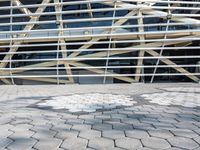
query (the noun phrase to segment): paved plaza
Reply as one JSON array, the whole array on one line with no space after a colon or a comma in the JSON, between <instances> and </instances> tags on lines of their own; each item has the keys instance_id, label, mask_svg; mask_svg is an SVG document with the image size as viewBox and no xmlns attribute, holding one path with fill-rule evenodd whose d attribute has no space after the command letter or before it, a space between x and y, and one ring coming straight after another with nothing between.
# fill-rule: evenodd
<instances>
[{"instance_id":1,"label":"paved plaza","mask_svg":"<svg viewBox=\"0 0 200 150\"><path fill-rule=\"evenodd\" d=\"M159 150L163 149L168 150L184 150L188 149L195 150L200 150L200 84L175 84L126 84L104 85L70 85L14 86L0 86L0 149L13 150L109 150L150 150L155 149Z\"/></svg>"}]
</instances>

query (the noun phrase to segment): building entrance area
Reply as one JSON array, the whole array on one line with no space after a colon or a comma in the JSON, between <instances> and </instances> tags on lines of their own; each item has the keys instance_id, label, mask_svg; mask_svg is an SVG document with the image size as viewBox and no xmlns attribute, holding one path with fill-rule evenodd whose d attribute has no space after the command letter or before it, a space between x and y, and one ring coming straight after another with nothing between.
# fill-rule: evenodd
<instances>
[{"instance_id":1,"label":"building entrance area","mask_svg":"<svg viewBox=\"0 0 200 150\"><path fill-rule=\"evenodd\" d=\"M179 82L190 82L199 83L200 79L200 21L199 17L200 7L200 2L193 0L169 1L171 0L67 0L0 0L0 84L15 84L19 85L46 84L103 84L126 83L139 83L137 82L150 83Z\"/></svg>"}]
</instances>

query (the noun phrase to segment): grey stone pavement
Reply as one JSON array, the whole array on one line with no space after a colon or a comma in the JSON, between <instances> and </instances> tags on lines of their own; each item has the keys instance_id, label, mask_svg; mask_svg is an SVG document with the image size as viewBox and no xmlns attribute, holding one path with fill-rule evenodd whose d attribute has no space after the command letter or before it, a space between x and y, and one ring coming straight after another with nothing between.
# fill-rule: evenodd
<instances>
[{"instance_id":1,"label":"grey stone pavement","mask_svg":"<svg viewBox=\"0 0 200 150\"><path fill-rule=\"evenodd\" d=\"M200 85L196 84L117 84L115 85L64 85L20 86L0 86L0 149L15 150L63 150L67 149L72 150L90 150L94 149L103 150L148 150L157 149L176 150L185 149L200 150L200 107L194 105L199 103L200 99ZM137 103L130 106L119 106L114 109L99 110L89 113L84 112L72 113L64 109L54 109L50 107L41 108L36 105L52 97L76 94L83 94L87 93L103 93L122 94L131 96ZM187 95L192 93L197 95L193 99L192 103L194 107L188 107L176 104L162 105L151 102L140 95L145 94L164 93L167 89L169 94L175 92L174 97L181 96L180 103L184 103L192 97ZM167 93L158 100L163 101L169 97Z\"/></svg>"}]
</instances>

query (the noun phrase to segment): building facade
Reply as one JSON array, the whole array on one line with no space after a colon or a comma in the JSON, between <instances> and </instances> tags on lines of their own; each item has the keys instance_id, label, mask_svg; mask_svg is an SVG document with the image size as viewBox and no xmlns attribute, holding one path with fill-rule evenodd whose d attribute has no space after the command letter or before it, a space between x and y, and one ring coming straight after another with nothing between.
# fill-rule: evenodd
<instances>
[{"instance_id":1,"label":"building facade","mask_svg":"<svg viewBox=\"0 0 200 150\"><path fill-rule=\"evenodd\" d=\"M80 84L107 83L133 83L142 82L146 83L165 82L194 82L199 83L200 77L200 4L199 0L93 0L0 0L0 84L67 84L76 83Z\"/></svg>"}]
</instances>

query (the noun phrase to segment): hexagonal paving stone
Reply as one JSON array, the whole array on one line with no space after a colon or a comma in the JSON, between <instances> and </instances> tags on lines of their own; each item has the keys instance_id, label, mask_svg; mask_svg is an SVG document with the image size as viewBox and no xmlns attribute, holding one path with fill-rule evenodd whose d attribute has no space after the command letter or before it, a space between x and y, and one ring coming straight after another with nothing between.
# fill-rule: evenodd
<instances>
[{"instance_id":1,"label":"hexagonal paving stone","mask_svg":"<svg viewBox=\"0 0 200 150\"><path fill-rule=\"evenodd\" d=\"M148 138L142 139L142 142L144 146L149 148L156 149L160 149L158 150L165 149L172 147L170 145L166 140L154 137L150 137Z\"/></svg>"},{"instance_id":2,"label":"hexagonal paving stone","mask_svg":"<svg viewBox=\"0 0 200 150\"><path fill-rule=\"evenodd\" d=\"M124 149L117 147L113 147L115 148L109 148L109 150L124 150Z\"/></svg>"},{"instance_id":3,"label":"hexagonal paving stone","mask_svg":"<svg viewBox=\"0 0 200 150\"><path fill-rule=\"evenodd\" d=\"M141 147L142 147L142 145L140 141L136 139L129 138L125 137L126 138L121 138L116 140L115 142L117 147L123 148L126 149L137 149Z\"/></svg>"},{"instance_id":4,"label":"hexagonal paving stone","mask_svg":"<svg viewBox=\"0 0 200 150\"><path fill-rule=\"evenodd\" d=\"M56 135L56 137L62 139L73 138L77 138L79 133L78 131L74 130L64 130L66 131L58 132Z\"/></svg>"},{"instance_id":5,"label":"hexagonal paving stone","mask_svg":"<svg viewBox=\"0 0 200 150\"><path fill-rule=\"evenodd\" d=\"M191 130L187 129L174 129L170 131L174 134L174 135L188 138L193 138L198 137L198 134L197 134Z\"/></svg>"},{"instance_id":6,"label":"hexagonal paving stone","mask_svg":"<svg viewBox=\"0 0 200 150\"><path fill-rule=\"evenodd\" d=\"M151 130L147 132L151 135L151 136L165 139L172 137L173 137L173 134L171 133L167 130Z\"/></svg>"},{"instance_id":7,"label":"hexagonal paving stone","mask_svg":"<svg viewBox=\"0 0 200 150\"><path fill-rule=\"evenodd\" d=\"M42 139L37 142L35 146L34 144L34 148L39 149L37 150L42 150L46 149L51 150L58 149L60 145L62 142L62 140L61 139L51 138L45 138L47 139Z\"/></svg>"},{"instance_id":8,"label":"hexagonal paving stone","mask_svg":"<svg viewBox=\"0 0 200 150\"><path fill-rule=\"evenodd\" d=\"M165 150L184 150L176 147L172 147L168 149Z\"/></svg>"},{"instance_id":9,"label":"hexagonal paving stone","mask_svg":"<svg viewBox=\"0 0 200 150\"><path fill-rule=\"evenodd\" d=\"M200 143L200 136L196 137L194 139L199 145Z\"/></svg>"},{"instance_id":10,"label":"hexagonal paving stone","mask_svg":"<svg viewBox=\"0 0 200 150\"><path fill-rule=\"evenodd\" d=\"M37 140L30 138L18 138L20 139L15 139L15 141L8 146L8 149L14 150L18 150L22 149L26 150L27 149L31 149L37 141Z\"/></svg>"},{"instance_id":11,"label":"hexagonal paving stone","mask_svg":"<svg viewBox=\"0 0 200 150\"><path fill-rule=\"evenodd\" d=\"M3 148L1 149L5 148L5 147L13 142L11 139L5 138L0 137L0 149Z\"/></svg>"},{"instance_id":12,"label":"hexagonal paving stone","mask_svg":"<svg viewBox=\"0 0 200 150\"><path fill-rule=\"evenodd\" d=\"M113 124L113 129L120 130L129 130L133 129L133 126L129 124L121 123L119 122L117 122Z\"/></svg>"},{"instance_id":13,"label":"hexagonal paving stone","mask_svg":"<svg viewBox=\"0 0 200 150\"><path fill-rule=\"evenodd\" d=\"M145 147L143 147L138 149L136 150L153 150L153 149Z\"/></svg>"},{"instance_id":14,"label":"hexagonal paving stone","mask_svg":"<svg viewBox=\"0 0 200 150\"><path fill-rule=\"evenodd\" d=\"M89 140L89 142L88 146L95 149L110 149L112 146L114 149L114 141L109 139L103 138L95 138L91 140Z\"/></svg>"},{"instance_id":15,"label":"hexagonal paving stone","mask_svg":"<svg viewBox=\"0 0 200 150\"><path fill-rule=\"evenodd\" d=\"M84 131L80 131L79 137L85 138L86 139L93 139L101 136L101 132L96 130L86 130Z\"/></svg>"},{"instance_id":16,"label":"hexagonal paving stone","mask_svg":"<svg viewBox=\"0 0 200 150\"><path fill-rule=\"evenodd\" d=\"M194 149L200 146L196 143L196 142L189 138L181 137L171 137L173 138L169 138L168 140L172 146L179 147L177 148L190 149Z\"/></svg>"},{"instance_id":17,"label":"hexagonal paving stone","mask_svg":"<svg viewBox=\"0 0 200 150\"><path fill-rule=\"evenodd\" d=\"M64 140L64 141L60 147L63 148L72 150L85 149L87 146L88 140L80 138L71 138Z\"/></svg>"},{"instance_id":18,"label":"hexagonal paving stone","mask_svg":"<svg viewBox=\"0 0 200 150\"><path fill-rule=\"evenodd\" d=\"M75 124L77 125L73 125L71 129L81 131L86 130L90 130L91 129L91 125L81 124Z\"/></svg>"},{"instance_id":19,"label":"hexagonal paving stone","mask_svg":"<svg viewBox=\"0 0 200 150\"><path fill-rule=\"evenodd\" d=\"M100 130L98 131L107 130L111 130L112 129L112 125L103 123L101 124L94 124L92 128L95 130Z\"/></svg>"},{"instance_id":20,"label":"hexagonal paving stone","mask_svg":"<svg viewBox=\"0 0 200 150\"><path fill-rule=\"evenodd\" d=\"M117 130L110 130L108 131L103 131L102 133L103 137L106 137L112 139L116 139L125 137L125 133L123 131Z\"/></svg>"},{"instance_id":21,"label":"hexagonal paving stone","mask_svg":"<svg viewBox=\"0 0 200 150\"><path fill-rule=\"evenodd\" d=\"M142 130L129 130L125 131L126 136L129 137L139 139L141 139L149 137L148 133L146 131Z\"/></svg>"}]
</instances>

